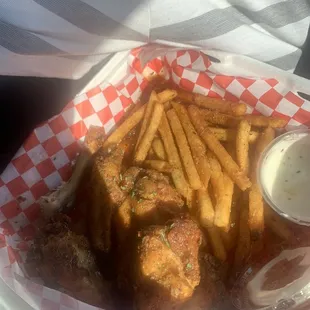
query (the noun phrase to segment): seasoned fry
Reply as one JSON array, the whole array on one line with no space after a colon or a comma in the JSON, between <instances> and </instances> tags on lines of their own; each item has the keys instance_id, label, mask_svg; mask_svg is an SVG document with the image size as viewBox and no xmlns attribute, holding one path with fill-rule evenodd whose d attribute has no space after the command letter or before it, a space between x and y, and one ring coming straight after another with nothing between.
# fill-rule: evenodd
<instances>
[{"instance_id":1,"label":"seasoned fry","mask_svg":"<svg viewBox=\"0 0 310 310\"><path fill-rule=\"evenodd\" d=\"M182 166L178 151L176 147L168 121L165 112L163 112L161 123L158 129L164 145L168 160L169 164L174 168L171 174L172 179L175 186L177 190L186 200L190 199L192 193L186 180L182 168Z\"/></svg>"},{"instance_id":2,"label":"seasoned fry","mask_svg":"<svg viewBox=\"0 0 310 310\"><path fill-rule=\"evenodd\" d=\"M200 94L194 94L194 103L200 107L218 111L224 113L231 114L236 116L240 116L245 114L246 112L246 104L242 103L238 103L224 100L216 98L207 97Z\"/></svg>"},{"instance_id":3,"label":"seasoned fry","mask_svg":"<svg viewBox=\"0 0 310 310\"><path fill-rule=\"evenodd\" d=\"M230 228L230 214L231 210L233 193L234 189L234 185L232 181L229 176L225 173L223 173L223 177L224 191L220 194L220 198L217 203L216 206L214 220L214 225L222 229L223 231L228 232Z\"/></svg>"},{"instance_id":4,"label":"seasoned fry","mask_svg":"<svg viewBox=\"0 0 310 310\"><path fill-rule=\"evenodd\" d=\"M119 144L124 137L140 122L143 116L145 109L145 105L141 107L131 115L107 138L103 144L103 148L106 149L112 146Z\"/></svg>"},{"instance_id":5,"label":"seasoned fry","mask_svg":"<svg viewBox=\"0 0 310 310\"><path fill-rule=\"evenodd\" d=\"M191 190L188 183L187 182L181 169L173 169L171 173L171 176L174 184L178 192L187 200L191 200L192 191Z\"/></svg>"},{"instance_id":6,"label":"seasoned fry","mask_svg":"<svg viewBox=\"0 0 310 310\"><path fill-rule=\"evenodd\" d=\"M218 140L224 142L228 142L235 141L236 137L236 130L227 128L223 128L209 127L210 131L215 135ZM250 131L249 136L249 141L247 141L251 144L254 144L257 140L259 136L259 132L255 131Z\"/></svg>"},{"instance_id":7,"label":"seasoned fry","mask_svg":"<svg viewBox=\"0 0 310 310\"><path fill-rule=\"evenodd\" d=\"M156 158L155 152L154 151L152 147L149 149L149 151L147 156L147 160L148 159L152 160Z\"/></svg>"},{"instance_id":8,"label":"seasoned fry","mask_svg":"<svg viewBox=\"0 0 310 310\"><path fill-rule=\"evenodd\" d=\"M159 99L155 91L152 91L150 95L150 97L145 109L144 116L142 120L141 126L135 149L137 150L142 138L145 133L148 123L149 124L154 107L155 103L159 101Z\"/></svg>"},{"instance_id":9,"label":"seasoned fry","mask_svg":"<svg viewBox=\"0 0 310 310\"><path fill-rule=\"evenodd\" d=\"M201 140L193 126L188 115L186 108L180 104L176 102L172 101L173 108L174 108L180 120L188 140L191 150L196 167L201 180L205 188L208 188L211 173L210 170L210 166L208 160L206 156L206 148L204 144Z\"/></svg>"},{"instance_id":10,"label":"seasoned fry","mask_svg":"<svg viewBox=\"0 0 310 310\"><path fill-rule=\"evenodd\" d=\"M227 255L223 241L221 238L220 232L218 228L216 227L209 227L207 229L209 240L211 244L214 256L218 258L219 260L223 262L226 261L227 257Z\"/></svg>"},{"instance_id":11,"label":"seasoned fry","mask_svg":"<svg viewBox=\"0 0 310 310\"><path fill-rule=\"evenodd\" d=\"M283 119L271 117L268 117L260 115L245 115L244 117L252 126L261 127L283 128L287 125L287 121Z\"/></svg>"},{"instance_id":12,"label":"seasoned fry","mask_svg":"<svg viewBox=\"0 0 310 310\"><path fill-rule=\"evenodd\" d=\"M164 105L164 103L173 99L177 96L177 92L175 90L169 89L167 89L157 94L159 99L159 102L163 103Z\"/></svg>"},{"instance_id":13,"label":"seasoned fry","mask_svg":"<svg viewBox=\"0 0 310 310\"><path fill-rule=\"evenodd\" d=\"M197 191L197 195L198 211L199 216L198 214L199 221L202 226L206 228L213 227L214 215L214 209L209 195L206 189L202 188Z\"/></svg>"},{"instance_id":14,"label":"seasoned fry","mask_svg":"<svg viewBox=\"0 0 310 310\"><path fill-rule=\"evenodd\" d=\"M210 165L206 155L204 156L197 156L195 162L197 163L196 166L197 167L200 178L204 187L207 188L210 180L211 174L210 169Z\"/></svg>"},{"instance_id":15,"label":"seasoned fry","mask_svg":"<svg viewBox=\"0 0 310 310\"><path fill-rule=\"evenodd\" d=\"M236 131L235 129L231 129L216 127L208 127L218 140L222 142L228 142L235 141L236 135Z\"/></svg>"},{"instance_id":16,"label":"seasoned fry","mask_svg":"<svg viewBox=\"0 0 310 310\"><path fill-rule=\"evenodd\" d=\"M223 209L223 205L225 209L225 202L226 200L223 194L224 192L225 194L224 178L221 166L219 162L213 153L209 151L207 151L207 157L209 162L211 174L211 178L210 179L213 191L214 199L215 210L221 210Z\"/></svg>"},{"instance_id":17,"label":"seasoned fry","mask_svg":"<svg viewBox=\"0 0 310 310\"><path fill-rule=\"evenodd\" d=\"M267 127L260 136L257 142L256 147L255 158L253 162L252 175L251 174L253 184L249 192L249 225L252 239L256 240L260 238L264 230L264 205L262 196L258 185L256 182L256 169L259 159L259 158L263 151L267 146L275 137L275 132L273 128Z\"/></svg>"},{"instance_id":18,"label":"seasoned fry","mask_svg":"<svg viewBox=\"0 0 310 310\"><path fill-rule=\"evenodd\" d=\"M226 250L229 251L233 249L236 245L239 232L239 205L238 207L239 197L241 192L237 187L234 192L231 210L230 217L230 230L227 232L221 231L221 236L223 240Z\"/></svg>"},{"instance_id":19,"label":"seasoned fry","mask_svg":"<svg viewBox=\"0 0 310 310\"><path fill-rule=\"evenodd\" d=\"M125 240L128 235L128 231L130 230L131 226L131 219L132 221L131 215L132 211L131 210L131 199L129 195L126 199L116 211L115 216L115 223L117 227L117 233L118 237L121 241Z\"/></svg>"},{"instance_id":20,"label":"seasoned fry","mask_svg":"<svg viewBox=\"0 0 310 310\"><path fill-rule=\"evenodd\" d=\"M166 156L164 146L160 138L154 138L152 145L152 148L159 159L164 160L166 160Z\"/></svg>"},{"instance_id":21,"label":"seasoned fry","mask_svg":"<svg viewBox=\"0 0 310 310\"><path fill-rule=\"evenodd\" d=\"M249 218L248 220L251 233L251 237L253 241L254 240L260 239L264 230L264 205L262 196L259 187L256 182L254 183L251 188L249 192Z\"/></svg>"},{"instance_id":22,"label":"seasoned fry","mask_svg":"<svg viewBox=\"0 0 310 310\"><path fill-rule=\"evenodd\" d=\"M234 115L239 116L244 115L246 112L246 105L243 103L238 103L215 98L208 97L200 94L194 94L181 89L179 89L178 92L178 98L185 102L194 103L200 107L206 108L211 110L215 110L220 112Z\"/></svg>"},{"instance_id":23,"label":"seasoned fry","mask_svg":"<svg viewBox=\"0 0 310 310\"><path fill-rule=\"evenodd\" d=\"M173 99L176 95L176 91L167 89L157 94L154 90L151 92L150 97L145 109L144 116L142 120L142 122L139 134L136 145L136 149L137 149L146 130L148 125L150 122L152 113L156 102L165 103L169 100Z\"/></svg>"},{"instance_id":24,"label":"seasoned fry","mask_svg":"<svg viewBox=\"0 0 310 310\"><path fill-rule=\"evenodd\" d=\"M237 143L228 142L230 143L226 143L224 146L226 150L235 162L236 160L236 149L235 144Z\"/></svg>"},{"instance_id":25,"label":"seasoned fry","mask_svg":"<svg viewBox=\"0 0 310 310\"><path fill-rule=\"evenodd\" d=\"M213 189L215 192L216 199L224 190L223 183L222 181L223 175L223 174L221 166L219 162L213 153L209 151L207 151L207 157L209 162L211 174L211 182Z\"/></svg>"},{"instance_id":26,"label":"seasoned fry","mask_svg":"<svg viewBox=\"0 0 310 310\"><path fill-rule=\"evenodd\" d=\"M182 169L182 166L178 151L176 147L168 121L166 115L165 111L162 116L162 119L160 125L158 129L159 132L164 145L165 150L167 155L168 161L172 167L180 169Z\"/></svg>"},{"instance_id":27,"label":"seasoned fry","mask_svg":"<svg viewBox=\"0 0 310 310\"><path fill-rule=\"evenodd\" d=\"M251 178L253 183L257 182L256 181L256 169L261 155L270 142L275 138L275 131L273 128L267 127L260 135L255 147L255 154L254 159L252 165L252 169Z\"/></svg>"},{"instance_id":28,"label":"seasoned fry","mask_svg":"<svg viewBox=\"0 0 310 310\"><path fill-rule=\"evenodd\" d=\"M178 89L177 92L177 96L180 100L190 103L194 103L194 93L186 91L182 89Z\"/></svg>"},{"instance_id":29,"label":"seasoned fry","mask_svg":"<svg viewBox=\"0 0 310 310\"><path fill-rule=\"evenodd\" d=\"M170 164L165 161L159 160L146 160L143 162L143 166L146 168L157 170L157 171L165 173L170 173L172 172L172 168Z\"/></svg>"},{"instance_id":30,"label":"seasoned fry","mask_svg":"<svg viewBox=\"0 0 310 310\"><path fill-rule=\"evenodd\" d=\"M226 114L220 113L216 111L212 111L204 109L200 109L200 114L203 115L205 121L209 122L216 125L220 125L224 127L231 127L233 128L238 126L240 119L237 117Z\"/></svg>"},{"instance_id":31,"label":"seasoned fry","mask_svg":"<svg viewBox=\"0 0 310 310\"><path fill-rule=\"evenodd\" d=\"M202 109L201 112L204 116L205 120L213 124L220 125L224 127L236 127L240 120L244 119L248 121L252 126L259 127L264 127L281 128L286 127L287 121L278 118L268 117L260 115L254 115L234 116L217 112L209 111L211 110Z\"/></svg>"},{"instance_id":32,"label":"seasoned fry","mask_svg":"<svg viewBox=\"0 0 310 310\"><path fill-rule=\"evenodd\" d=\"M247 176L242 172L236 163L221 144L216 138L213 134L204 123L203 118L200 113L200 109L192 105L189 108L189 113L192 121L198 133L202 138L208 147L216 156L228 174L231 178L239 187L243 191L250 187L251 183Z\"/></svg>"},{"instance_id":33,"label":"seasoned fry","mask_svg":"<svg viewBox=\"0 0 310 310\"><path fill-rule=\"evenodd\" d=\"M246 174L248 174L249 166L249 137L251 126L246 120L241 120L238 126L236 138L236 156L237 162L242 171Z\"/></svg>"},{"instance_id":34,"label":"seasoned fry","mask_svg":"<svg viewBox=\"0 0 310 310\"><path fill-rule=\"evenodd\" d=\"M171 101L168 101L164 103L164 110L167 111L171 109L172 108Z\"/></svg>"},{"instance_id":35,"label":"seasoned fry","mask_svg":"<svg viewBox=\"0 0 310 310\"><path fill-rule=\"evenodd\" d=\"M193 160L193 159L186 137L179 119L175 111L171 110L167 112L167 116L173 133L177 144L180 151L180 155L183 162L186 173L187 174L190 186L195 190L201 188L202 184Z\"/></svg>"},{"instance_id":36,"label":"seasoned fry","mask_svg":"<svg viewBox=\"0 0 310 310\"><path fill-rule=\"evenodd\" d=\"M186 199L186 204L189 210L190 214L194 214L195 212L195 191L190 188L188 184L188 193Z\"/></svg>"},{"instance_id":37,"label":"seasoned fry","mask_svg":"<svg viewBox=\"0 0 310 310\"><path fill-rule=\"evenodd\" d=\"M256 150L255 155L256 155L255 162L255 170L256 168L258 163L259 157L260 157L262 153L271 141L275 139L275 131L273 128L267 127L261 134L257 142L256 146Z\"/></svg>"},{"instance_id":38,"label":"seasoned fry","mask_svg":"<svg viewBox=\"0 0 310 310\"><path fill-rule=\"evenodd\" d=\"M154 108L149 125L144 134L134 156L135 162L140 163L145 159L150 148L155 135L161 121L162 115L164 111L163 104L159 102L156 102Z\"/></svg>"},{"instance_id":39,"label":"seasoned fry","mask_svg":"<svg viewBox=\"0 0 310 310\"><path fill-rule=\"evenodd\" d=\"M268 206L265 205L265 210L264 208L265 214L265 218L266 224L276 235L285 240L292 240L293 235L291 230L289 228L285 221Z\"/></svg>"},{"instance_id":40,"label":"seasoned fry","mask_svg":"<svg viewBox=\"0 0 310 310\"><path fill-rule=\"evenodd\" d=\"M240 218L239 231L238 242L237 247L235 252L234 263L234 269L236 270L240 270L240 269L243 265L248 257L250 253L251 245L250 231L249 229L247 220L248 216L248 212L247 207L243 205L241 208Z\"/></svg>"}]
</instances>

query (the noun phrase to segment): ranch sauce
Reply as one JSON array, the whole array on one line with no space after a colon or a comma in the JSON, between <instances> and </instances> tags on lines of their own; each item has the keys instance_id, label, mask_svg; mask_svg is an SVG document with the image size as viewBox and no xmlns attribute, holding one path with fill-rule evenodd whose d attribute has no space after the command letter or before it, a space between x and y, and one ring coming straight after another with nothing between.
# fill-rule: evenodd
<instances>
[{"instance_id":1,"label":"ranch sauce","mask_svg":"<svg viewBox=\"0 0 310 310\"><path fill-rule=\"evenodd\" d=\"M262 188L263 194L265 199L275 211L293 221L305 225L310 225L310 130L297 130L285 134L277 138L270 147L266 150L262 156L258 171L259 182Z\"/></svg>"}]
</instances>

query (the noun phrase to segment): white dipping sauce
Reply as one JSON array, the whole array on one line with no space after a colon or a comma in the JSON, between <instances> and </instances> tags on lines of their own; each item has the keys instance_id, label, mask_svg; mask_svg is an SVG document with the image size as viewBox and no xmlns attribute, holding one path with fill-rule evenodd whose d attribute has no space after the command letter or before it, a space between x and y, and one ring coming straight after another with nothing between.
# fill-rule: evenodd
<instances>
[{"instance_id":1,"label":"white dipping sauce","mask_svg":"<svg viewBox=\"0 0 310 310\"><path fill-rule=\"evenodd\" d=\"M265 199L275 211L295 222L306 225L310 225L310 130L297 130L285 134L277 138L263 154L260 162L258 174L259 182L262 188Z\"/></svg>"}]
</instances>

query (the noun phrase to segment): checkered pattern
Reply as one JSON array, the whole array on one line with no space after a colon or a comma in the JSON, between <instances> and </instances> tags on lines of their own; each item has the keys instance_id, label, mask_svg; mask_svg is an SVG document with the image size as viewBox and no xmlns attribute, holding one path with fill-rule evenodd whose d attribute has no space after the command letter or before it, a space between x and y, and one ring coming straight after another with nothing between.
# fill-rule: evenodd
<instances>
[{"instance_id":1,"label":"checkered pattern","mask_svg":"<svg viewBox=\"0 0 310 310\"><path fill-rule=\"evenodd\" d=\"M43 195L54 189L69 178L71 173L71 163L79 151L80 143L91 125L103 126L108 134L122 116L128 106L137 101L142 91L147 84L145 77L157 74L161 74L186 90L233 101L242 101L248 104L248 113L259 113L269 116L279 116L288 120L288 126L308 126L310 122L310 102L304 100L274 79L253 79L238 77L217 75L212 72L212 64L206 55L197 51L178 51L168 52L165 56L154 59L143 69L139 60L140 49L133 50L128 60L129 74L117 86L104 83L72 100L61 113L36 129L23 145L1 176L0 181L0 264L1 276L10 287L36 309L94 309L62 293L52 290L26 279L18 266L22 266L29 246L28 242L32 239L35 233L34 224L38 218L40 209L37 200Z\"/></svg>"},{"instance_id":2,"label":"checkered pattern","mask_svg":"<svg viewBox=\"0 0 310 310\"><path fill-rule=\"evenodd\" d=\"M22 298L26 302L35 309L48 310L66 310L73 309L94 310L98 310L98 308L84 303L75 299L74 298L63 293L43 286L39 283L34 282L29 280L24 277L22 271L19 267L17 263L14 263L2 269L1 276L6 280L6 284Z\"/></svg>"}]
</instances>

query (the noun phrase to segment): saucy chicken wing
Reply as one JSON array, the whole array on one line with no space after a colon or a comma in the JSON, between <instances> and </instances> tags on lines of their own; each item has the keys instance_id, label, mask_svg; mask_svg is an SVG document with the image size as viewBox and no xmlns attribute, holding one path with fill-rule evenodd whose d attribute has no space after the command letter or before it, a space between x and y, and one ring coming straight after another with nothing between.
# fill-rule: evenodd
<instances>
[{"instance_id":1,"label":"saucy chicken wing","mask_svg":"<svg viewBox=\"0 0 310 310\"><path fill-rule=\"evenodd\" d=\"M62 288L70 295L87 303L107 309L113 309L112 305L109 285L104 280L96 264L95 256L93 254L89 243L86 237L82 235L78 235L71 231L70 226L70 218L62 214L58 214L49 221L36 239L32 253L27 256L28 263L36 266L36 269L47 286L56 289Z\"/></svg>"},{"instance_id":2,"label":"saucy chicken wing","mask_svg":"<svg viewBox=\"0 0 310 310\"><path fill-rule=\"evenodd\" d=\"M190 219L186 218L183 218L174 220L165 226L152 226L142 233L142 238L137 248L137 258L135 278L136 287L135 296L135 301L137 309L146 310L150 309L154 310L159 309L177 309L185 302L190 299L200 282L199 252L201 248L203 236L197 224Z\"/></svg>"}]
</instances>

